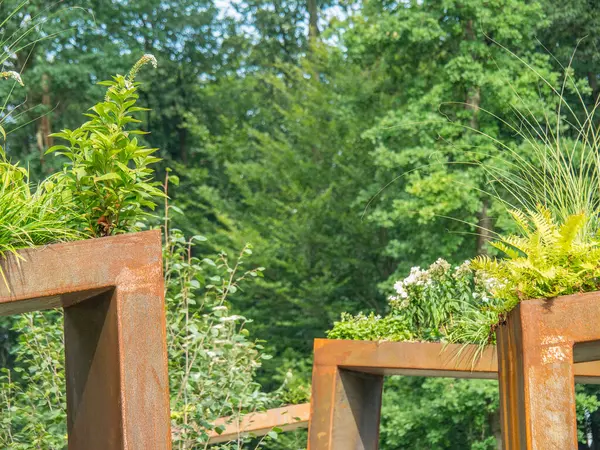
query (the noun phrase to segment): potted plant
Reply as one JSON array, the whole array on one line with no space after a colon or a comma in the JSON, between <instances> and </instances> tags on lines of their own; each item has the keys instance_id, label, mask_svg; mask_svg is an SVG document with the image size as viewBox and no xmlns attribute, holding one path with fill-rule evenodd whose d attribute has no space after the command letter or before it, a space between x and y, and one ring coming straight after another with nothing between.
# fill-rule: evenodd
<instances>
[{"instance_id":1,"label":"potted plant","mask_svg":"<svg viewBox=\"0 0 600 450\"><path fill-rule=\"evenodd\" d=\"M159 159L152 155L156 151L138 144L136 136L143 132L128 129L129 124L138 122L132 114L143 109L136 106L137 95L136 72L146 63L157 64L153 56L145 55L128 74L103 83L108 87L105 99L92 108L87 122L75 130L65 130L55 135L66 140L66 144L53 147L49 151L69 158L62 171L47 178L33 192L26 171L0 154L2 182L0 193L0 249L2 281L0 285L0 313L4 315L51 308L62 307L64 312L69 449L170 448L169 401L161 237L159 230L138 232L142 221L160 193L153 179L151 165Z\"/></svg>"},{"instance_id":2,"label":"potted plant","mask_svg":"<svg viewBox=\"0 0 600 450\"><path fill-rule=\"evenodd\" d=\"M600 314L600 240L584 228L589 225L589 219L584 213L571 215L559 225L549 210L541 205L537 210L526 214L513 210L513 216L520 229L520 233L502 238L493 244L507 256L503 259L493 259L485 256L476 258L474 264L483 276L495 281L490 293L496 299L494 308L499 318L496 330L500 360L499 373L501 392L501 410L505 431L506 448L576 448L577 438L574 379L575 375L575 363L600 360L600 335L593 318Z\"/></svg>"}]
</instances>

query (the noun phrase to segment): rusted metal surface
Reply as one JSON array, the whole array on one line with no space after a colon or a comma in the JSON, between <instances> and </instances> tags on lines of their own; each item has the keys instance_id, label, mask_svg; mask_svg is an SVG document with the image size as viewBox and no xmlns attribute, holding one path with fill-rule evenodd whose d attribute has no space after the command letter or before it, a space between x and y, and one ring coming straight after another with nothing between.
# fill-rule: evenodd
<instances>
[{"instance_id":1,"label":"rusted metal surface","mask_svg":"<svg viewBox=\"0 0 600 450\"><path fill-rule=\"evenodd\" d=\"M311 418L309 426L309 450L376 450L378 446L382 389L384 375L447 376L462 378L495 378L497 374L497 358L493 347L486 349L481 357L473 364L475 347L448 346L445 350L443 344L426 343L352 341L316 339L314 346L314 359L311 404Z\"/></svg>"},{"instance_id":2,"label":"rusted metal surface","mask_svg":"<svg viewBox=\"0 0 600 450\"><path fill-rule=\"evenodd\" d=\"M309 428L309 450L374 450L378 449L380 411L383 377L387 375L399 375L491 379L498 379L498 356L495 346L488 346L473 364L477 347L431 343L354 341L317 339L314 345L314 361L312 382L311 413ZM586 362L575 366L576 381L600 384L600 362ZM569 449L570 447L545 447L544 449ZM527 447L508 447L509 450L524 449ZM500 361L514 363L513 357ZM588 349L586 355L593 353ZM582 357L579 361L588 361Z\"/></svg>"},{"instance_id":3,"label":"rusted metal surface","mask_svg":"<svg viewBox=\"0 0 600 450\"><path fill-rule=\"evenodd\" d=\"M308 427L310 411L310 403L293 405L245 415L240 418L225 417L219 419L214 423L215 427L220 426L224 427L223 433L219 434L214 431L208 434L210 438L209 443L212 444L235 441L241 436L251 435L256 436L264 436L276 427L286 431L290 431Z\"/></svg>"},{"instance_id":4,"label":"rusted metal surface","mask_svg":"<svg viewBox=\"0 0 600 450\"><path fill-rule=\"evenodd\" d=\"M69 446L71 450L121 449L125 450L170 449L170 423L161 240L159 231L145 232L55 245L22 251L20 261L12 256L1 262L8 284L0 282L0 315L63 307L65 314L65 339Z\"/></svg>"},{"instance_id":5,"label":"rusted metal surface","mask_svg":"<svg viewBox=\"0 0 600 450\"><path fill-rule=\"evenodd\" d=\"M600 352L600 330L595 319L600 317L600 293L595 292L561 297L550 300L530 300L521 302L508 316L506 323L497 329L498 350L501 357L499 369L503 442L504 450L535 450L558 449L562 450L577 449L577 439L574 386L579 370L575 362L584 362L598 359Z\"/></svg>"}]
</instances>

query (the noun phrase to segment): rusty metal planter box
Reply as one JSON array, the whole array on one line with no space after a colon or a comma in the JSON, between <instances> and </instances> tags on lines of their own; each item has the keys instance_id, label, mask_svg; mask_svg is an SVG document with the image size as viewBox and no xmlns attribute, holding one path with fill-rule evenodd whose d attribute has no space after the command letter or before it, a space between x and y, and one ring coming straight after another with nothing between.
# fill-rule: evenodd
<instances>
[{"instance_id":1,"label":"rusty metal planter box","mask_svg":"<svg viewBox=\"0 0 600 450\"><path fill-rule=\"evenodd\" d=\"M314 359L308 449L313 450L376 450L378 446L383 377L387 375L401 375L491 379L498 378L498 357L495 346L487 347L480 358L473 365L474 346L447 345L431 343L355 341L316 339L314 346ZM575 366L577 382L600 383L600 363L586 363ZM550 447L543 448L565 450L572 447ZM508 450L525 449L525 447L509 447Z\"/></svg>"},{"instance_id":2,"label":"rusty metal planter box","mask_svg":"<svg viewBox=\"0 0 600 450\"><path fill-rule=\"evenodd\" d=\"M574 383L582 362L596 361L600 359L600 291L548 299L522 301L508 316L506 323L497 328L501 409L504 450L516 450L577 449L577 439Z\"/></svg>"},{"instance_id":3,"label":"rusty metal planter box","mask_svg":"<svg viewBox=\"0 0 600 450\"><path fill-rule=\"evenodd\" d=\"M170 423L161 238L159 230L139 233L53 245L21 251L22 261L11 255L0 262L8 281L8 286L0 281L0 315L7 315L59 307L64 308L64 322L67 392L67 421L69 450L122 450L170 449Z\"/></svg>"}]
</instances>

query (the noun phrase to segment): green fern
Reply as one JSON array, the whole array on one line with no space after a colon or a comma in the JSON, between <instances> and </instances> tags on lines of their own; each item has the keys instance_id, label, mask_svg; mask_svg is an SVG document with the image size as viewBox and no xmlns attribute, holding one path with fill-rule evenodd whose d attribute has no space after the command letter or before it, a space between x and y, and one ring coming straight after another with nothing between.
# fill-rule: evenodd
<instances>
[{"instance_id":1,"label":"green fern","mask_svg":"<svg viewBox=\"0 0 600 450\"><path fill-rule=\"evenodd\" d=\"M567 217L562 224L556 222L547 208L538 205L537 210L525 212L513 211L512 215L521 230L522 236L510 235L492 244L506 255L506 259L495 259L485 256L476 257L473 261L473 267L481 272L483 276L492 281L490 289L495 298L501 301L498 313L505 313L522 300L537 298L550 298L562 295L598 290L600 286L600 241L595 237L591 237L583 232L587 219L584 214L575 214Z\"/></svg>"},{"instance_id":2,"label":"green fern","mask_svg":"<svg viewBox=\"0 0 600 450\"><path fill-rule=\"evenodd\" d=\"M483 346L494 341L494 332L508 312L523 300L538 298L551 298L563 295L600 290L600 240L589 232L589 218L584 214L573 214L566 217L562 223L556 220L547 208L539 206L533 211L511 211L512 216L520 231L520 235L512 235L504 237L491 244L504 254L505 258L492 258L486 255L474 258L471 262L471 267L476 271L476 275L483 283L491 296L489 302L471 305L471 309L459 317L447 337L449 342L460 343L469 342Z\"/></svg>"}]
</instances>

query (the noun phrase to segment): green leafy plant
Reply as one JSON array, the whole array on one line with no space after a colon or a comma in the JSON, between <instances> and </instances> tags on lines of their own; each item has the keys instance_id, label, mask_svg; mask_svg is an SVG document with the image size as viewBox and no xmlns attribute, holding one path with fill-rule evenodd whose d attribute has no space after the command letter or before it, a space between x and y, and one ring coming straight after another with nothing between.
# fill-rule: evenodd
<instances>
[{"instance_id":1,"label":"green leafy plant","mask_svg":"<svg viewBox=\"0 0 600 450\"><path fill-rule=\"evenodd\" d=\"M228 302L229 297L238 291L244 282L260 275L260 269L243 269L249 247L244 248L232 264L226 254L222 253L215 259L192 257L195 245L205 240L202 236L195 236L187 240L179 230L173 229L169 233L165 248L165 269L169 365L174 448L181 449L204 448L208 446L208 431L216 430L212 422L219 417L230 416L234 420L242 414L266 407L273 400L261 391L254 378L262 360L269 357L262 352L262 346L249 339L245 318L232 312ZM240 438L238 445L244 444L245 439Z\"/></svg>"},{"instance_id":2,"label":"green leafy plant","mask_svg":"<svg viewBox=\"0 0 600 450\"><path fill-rule=\"evenodd\" d=\"M486 304L472 304L458 319L448 336L451 342L473 343L483 345L493 341L495 329L510 310L523 300L539 298L552 298L558 296L600 290L600 240L584 231L589 222L585 214L573 214L562 221L556 220L548 209L539 205L537 210L525 213L518 210L510 211L514 221L518 226L521 233L498 238L490 244L505 254L503 258L494 258L487 256L478 256L471 262L477 278L481 279L489 292Z\"/></svg>"},{"instance_id":3,"label":"green leafy plant","mask_svg":"<svg viewBox=\"0 0 600 450\"><path fill-rule=\"evenodd\" d=\"M12 369L3 368L0 372L0 408L2 412L0 423L0 447L18 450L28 450L34 448L61 449L66 447L67 432L66 421L66 404L64 363L63 318L61 309L50 312L39 312L23 314L15 318L12 328L19 337L13 350L16 364Z\"/></svg>"},{"instance_id":4,"label":"green leafy plant","mask_svg":"<svg viewBox=\"0 0 600 450\"><path fill-rule=\"evenodd\" d=\"M490 301L488 289L483 279L475 274L469 261L453 268L448 262L440 258L427 268L413 267L407 277L394 283L394 294L389 297L390 314L381 318L373 313L368 315L360 314L354 316L344 313L341 321L335 323L333 329L328 332L328 337L339 339L383 340L449 341L456 327L470 311L478 311L487 307Z\"/></svg>"},{"instance_id":5,"label":"green leafy plant","mask_svg":"<svg viewBox=\"0 0 600 450\"><path fill-rule=\"evenodd\" d=\"M503 301L502 308L507 311L513 308L519 301L534 298L551 298L557 296L596 290L600 288L600 240L583 233L587 218L585 214L575 214L568 216L562 224L555 220L547 208L539 206L537 210L526 213L516 210L511 212L515 222L519 227L520 234L503 237L492 244L507 256L503 259L491 258L487 256L479 256L473 260L473 266L485 276L495 281L491 284L491 292L494 297Z\"/></svg>"},{"instance_id":6,"label":"green leafy plant","mask_svg":"<svg viewBox=\"0 0 600 450\"><path fill-rule=\"evenodd\" d=\"M80 213L82 230L92 236L103 236L137 230L143 218L147 216L146 209L155 209L155 199L161 197L162 193L154 180L151 165L160 159L152 155L157 150L141 145L136 136L146 134L139 130L129 130L127 126L141 122L132 115L147 109L136 106L139 83L135 83L135 77L142 65L150 63L156 67L156 59L150 55L144 55L126 76L118 75L111 80L100 83L108 88L105 100L95 105L87 116L91 119L75 130L64 130L53 135L67 141L69 145L57 145L50 148L47 152L66 156L69 160L62 173L65 178L65 190L70 194Z\"/></svg>"},{"instance_id":7,"label":"green leafy plant","mask_svg":"<svg viewBox=\"0 0 600 450\"><path fill-rule=\"evenodd\" d=\"M415 337L410 329L409 322L403 317L388 316L382 317L373 313L367 315L360 313L354 316L347 313L342 313L341 320L335 323L332 329L327 332L327 337L331 339L365 340L390 341L406 341L411 340Z\"/></svg>"},{"instance_id":8,"label":"green leafy plant","mask_svg":"<svg viewBox=\"0 0 600 450\"><path fill-rule=\"evenodd\" d=\"M25 169L9 162L0 147L0 259L10 253L17 255L17 250L24 248L56 242L81 238L82 234L73 228L77 217L69 196L65 195L64 184L59 176L51 176L34 188L29 180L29 172ZM5 278L4 271L0 267L0 275Z\"/></svg>"},{"instance_id":9,"label":"green leafy plant","mask_svg":"<svg viewBox=\"0 0 600 450\"><path fill-rule=\"evenodd\" d=\"M498 280L493 286L492 293L496 298L506 300L511 307L517 301L534 298L550 298L562 295L597 290L600 286L600 241L596 238L591 238L583 233L587 219L584 214L575 214L567 217L563 223L559 224L548 209L540 206L537 211L525 213L517 210L510 212L521 231L521 235L509 235L491 244L505 254L507 258L499 260L484 256L479 256L473 260L474 267L486 275Z\"/></svg>"}]
</instances>

